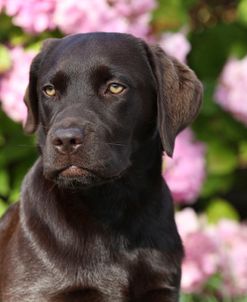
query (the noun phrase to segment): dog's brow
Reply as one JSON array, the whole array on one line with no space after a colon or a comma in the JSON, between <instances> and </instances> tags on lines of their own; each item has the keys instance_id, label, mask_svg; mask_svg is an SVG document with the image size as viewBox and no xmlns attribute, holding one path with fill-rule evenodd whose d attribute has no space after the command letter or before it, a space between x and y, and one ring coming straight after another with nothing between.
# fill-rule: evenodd
<instances>
[{"instance_id":1,"label":"dog's brow","mask_svg":"<svg viewBox=\"0 0 247 302\"><path fill-rule=\"evenodd\" d=\"M66 89L68 85L69 79L69 78L66 73L65 73L62 71L57 71L51 78L51 82L61 93L65 92Z\"/></svg>"},{"instance_id":2,"label":"dog's brow","mask_svg":"<svg viewBox=\"0 0 247 302\"><path fill-rule=\"evenodd\" d=\"M128 76L123 72L122 73L120 69L113 66L102 65L98 65L92 68L91 69L91 76L90 74L93 83L94 83L96 88L110 80L118 80L122 82L123 84L127 84L129 86L133 86L131 82L132 82Z\"/></svg>"}]
</instances>

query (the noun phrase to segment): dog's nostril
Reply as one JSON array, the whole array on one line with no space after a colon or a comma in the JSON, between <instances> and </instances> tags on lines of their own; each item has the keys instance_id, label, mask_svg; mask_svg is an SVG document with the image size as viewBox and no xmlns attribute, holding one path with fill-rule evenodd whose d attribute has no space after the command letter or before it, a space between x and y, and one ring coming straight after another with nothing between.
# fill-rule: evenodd
<instances>
[{"instance_id":1,"label":"dog's nostril","mask_svg":"<svg viewBox=\"0 0 247 302\"><path fill-rule=\"evenodd\" d=\"M80 146L81 146L83 139L83 134L81 129L77 128L70 128L66 129L58 129L54 132L52 142L53 146L54 144L55 149L61 153L69 153L73 152Z\"/></svg>"},{"instance_id":2,"label":"dog's nostril","mask_svg":"<svg viewBox=\"0 0 247 302\"><path fill-rule=\"evenodd\" d=\"M70 144L73 145L78 145L82 143L82 141L78 136L77 138L73 138L70 140Z\"/></svg>"},{"instance_id":3,"label":"dog's nostril","mask_svg":"<svg viewBox=\"0 0 247 302\"><path fill-rule=\"evenodd\" d=\"M57 138L56 137L53 141L53 143L55 146L59 146L63 145L63 143L61 139Z\"/></svg>"}]
</instances>

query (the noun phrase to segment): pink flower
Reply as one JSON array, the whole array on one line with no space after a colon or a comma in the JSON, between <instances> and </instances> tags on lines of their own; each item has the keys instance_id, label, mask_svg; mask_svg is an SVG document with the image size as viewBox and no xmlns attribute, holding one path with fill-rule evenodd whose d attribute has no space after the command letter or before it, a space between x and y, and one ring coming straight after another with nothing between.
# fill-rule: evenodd
<instances>
[{"instance_id":1,"label":"pink flower","mask_svg":"<svg viewBox=\"0 0 247 302\"><path fill-rule=\"evenodd\" d=\"M151 20L151 12L157 5L156 0L111 0L109 1L119 17L121 16L126 21L127 27L124 32L130 33L134 35L139 37L146 38L150 31L149 24Z\"/></svg>"},{"instance_id":2,"label":"pink flower","mask_svg":"<svg viewBox=\"0 0 247 302\"><path fill-rule=\"evenodd\" d=\"M185 208L185 209L176 213L176 222L180 235L184 238L190 234L196 232L198 232L201 228L200 222L198 217L194 210L191 208Z\"/></svg>"},{"instance_id":3,"label":"pink flower","mask_svg":"<svg viewBox=\"0 0 247 302\"><path fill-rule=\"evenodd\" d=\"M200 291L202 287L214 273L216 273L218 266L218 261L217 246L214 240L203 231L197 231L199 232L194 232L184 238L185 255L185 259L183 263L182 270L182 282L181 280L182 287L185 292L191 292Z\"/></svg>"},{"instance_id":4,"label":"pink flower","mask_svg":"<svg viewBox=\"0 0 247 302\"><path fill-rule=\"evenodd\" d=\"M32 33L38 33L46 30L50 30L55 28L55 24L53 21L53 15L55 8L57 0L27 0L23 1L19 0L5 0L6 12L8 15L13 16L13 23L21 27L26 31Z\"/></svg>"},{"instance_id":5,"label":"pink flower","mask_svg":"<svg viewBox=\"0 0 247 302\"><path fill-rule=\"evenodd\" d=\"M22 1L20 0L3 0L5 9L7 14L7 15L12 16L16 14L21 7Z\"/></svg>"},{"instance_id":6,"label":"pink flower","mask_svg":"<svg viewBox=\"0 0 247 302\"><path fill-rule=\"evenodd\" d=\"M240 121L247 125L247 56L241 60L234 59L230 59L226 64L221 75L218 86L216 90L215 96L216 102L220 105L226 110L232 113L235 118Z\"/></svg>"},{"instance_id":7,"label":"pink flower","mask_svg":"<svg viewBox=\"0 0 247 302\"><path fill-rule=\"evenodd\" d=\"M0 0L0 14L3 9L5 4L5 0Z\"/></svg>"},{"instance_id":8,"label":"pink flower","mask_svg":"<svg viewBox=\"0 0 247 302\"><path fill-rule=\"evenodd\" d=\"M58 1L54 17L54 21L63 32L68 33L88 32L97 31L103 31L126 32L134 34L138 36L145 37L149 30L149 23L151 16L150 11L155 5L155 0L146 0L143 2L139 1L129 1L123 0L119 1L93 0L75 1L77 0L65 0L63 1Z\"/></svg>"},{"instance_id":9,"label":"pink flower","mask_svg":"<svg viewBox=\"0 0 247 302\"><path fill-rule=\"evenodd\" d=\"M66 33L77 33L81 32L104 31L108 30L119 31L123 31L127 26L121 18L117 22L117 15L114 9L108 5L107 1L97 0L86 0L82 1L72 0L66 0L64 1L58 1L57 6L54 17L55 23Z\"/></svg>"},{"instance_id":10,"label":"pink flower","mask_svg":"<svg viewBox=\"0 0 247 302\"><path fill-rule=\"evenodd\" d=\"M26 107L23 101L24 94L28 83L28 79L30 63L34 56L34 52L25 52L21 47L17 47L10 50L12 61L12 68L7 72L3 74L0 78L0 99L2 104L2 108L10 118L12 118L14 121L21 122L25 121L26 117Z\"/></svg>"},{"instance_id":11,"label":"pink flower","mask_svg":"<svg viewBox=\"0 0 247 302\"><path fill-rule=\"evenodd\" d=\"M204 145L200 142L195 141L192 131L190 129L186 129L181 133L177 136L173 158L169 158L168 156L164 155L164 163L163 176L167 183L172 193L173 198L176 203L193 203L199 195L205 176L205 149Z\"/></svg>"},{"instance_id":12,"label":"pink flower","mask_svg":"<svg viewBox=\"0 0 247 302\"><path fill-rule=\"evenodd\" d=\"M210 277L216 273L221 276L222 284L218 290L217 295L221 295L222 298L233 299L233 298L247 295L247 225L229 220L221 220L215 225L208 225L204 216L198 217L193 209L187 208L176 213L176 221L185 249L185 258L182 267L182 288L184 292L189 293L202 292L204 287L208 281Z\"/></svg>"},{"instance_id":13,"label":"pink flower","mask_svg":"<svg viewBox=\"0 0 247 302\"><path fill-rule=\"evenodd\" d=\"M223 295L234 296L246 295L247 293L247 229L247 225L237 223L232 221L226 220L222 220L215 228L213 231L218 242L219 248L219 252L221 261L221 265L220 270L222 274L223 278L223 287L221 290Z\"/></svg>"},{"instance_id":14,"label":"pink flower","mask_svg":"<svg viewBox=\"0 0 247 302\"><path fill-rule=\"evenodd\" d=\"M208 234L204 228L203 223L199 219L193 209L184 209L176 214L176 220L179 232L183 241L184 246L185 250L185 258L183 262L182 269L182 279L181 283L183 291L189 293L196 292L200 292L203 286L213 274L217 272L219 260L218 251L218 247L213 237Z\"/></svg>"},{"instance_id":15,"label":"pink flower","mask_svg":"<svg viewBox=\"0 0 247 302\"><path fill-rule=\"evenodd\" d=\"M191 45L190 44L183 33L179 32L177 33L166 33L161 36L161 39L159 43L160 45L164 50L168 54L176 58L180 61L184 63L186 62L186 57L188 53L189 53L191 49Z\"/></svg>"},{"instance_id":16,"label":"pink flower","mask_svg":"<svg viewBox=\"0 0 247 302\"><path fill-rule=\"evenodd\" d=\"M157 4L155 0L110 0L109 3L114 6L114 7L120 15L127 17L135 17L148 13L153 10L156 6L156 4Z\"/></svg>"},{"instance_id":17,"label":"pink flower","mask_svg":"<svg viewBox=\"0 0 247 302\"><path fill-rule=\"evenodd\" d=\"M196 263L192 261L184 261L182 267L182 272L181 287L184 293L193 293L199 290L203 283L206 282L205 278L204 278L200 268L198 267L197 263Z\"/></svg>"},{"instance_id":18,"label":"pink flower","mask_svg":"<svg viewBox=\"0 0 247 302\"><path fill-rule=\"evenodd\" d=\"M21 27L26 31L32 33L38 33L47 30L51 30L58 26L63 32L68 34L73 33L99 31L109 31L130 33L145 38L148 34L150 30L149 23L151 19L151 11L156 5L156 0L118 0L85 0L81 1L71 0L66 0L62 1L56 0L28 0L24 1L18 0L0 0L4 2L6 12L9 16L13 16L13 23Z\"/></svg>"}]
</instances>

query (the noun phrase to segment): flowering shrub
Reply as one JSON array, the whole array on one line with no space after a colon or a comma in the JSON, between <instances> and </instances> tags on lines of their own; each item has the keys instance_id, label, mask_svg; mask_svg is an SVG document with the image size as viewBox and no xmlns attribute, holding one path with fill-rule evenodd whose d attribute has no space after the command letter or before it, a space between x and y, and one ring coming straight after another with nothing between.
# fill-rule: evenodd
<instances>
[{"instance_id":1,"label":"flowering shrub","mask_svg":"<svg viewBox=\"0 0 247 302\"><path fill-rule=\"evenodd\" d=\"M176 58L180 61L184 63L186 62L186 57L190 50L191 50L191 46L189 42L186 38L184 34L180 32L176 33L167 33L162 35L159 44L160 42L161 47L170 55L175 57Z\"/></svg>"},{"instance_id":2,"label":"flowering shrub","mask_svg":"<svg viewBox=\"0 0 247 302\"><path fill-rule=\"evenodd\" d=\"M14 24L22 27L25 31L32 33L38 33L48 29L49 30L54 29L56 25L53 21L53 15L55 10L56 0L44 0L40 1L32 0L23 1L19 0L5 0L4 3L3 8L5 8L6 12L9 16L13 16L13 22Z\"/></svg>"},{"instance_id":3,"label":"flowering shrub","mask_svg":"<svg viewBox=\"0 0 247 302\"><path fill-rule=\"evenodd\" d=\"M58 37L79 32L98 31L115 31L131 33L153 43L158 43L168 54L189 65L198 75L203 82L205 89L204 105L192 129L186 129L177 136L173 159L164 155L162 173L170 188L177 209L176 218L179 231L183 240L186 254L183 264L182 284L183 294L181 298L182 302L230 301L245 302L247 297L247 227L245 223L237 221L239 217L243 220L247 219L247 207L246 203L247 189L247 138L246 134L247 116L247 35L246 0L236 1L218 1L217 7L209 1L115 0L85 0L81 1L69 0L0 0L0 80L0 164L0 215L3 214L9 204L18 199L20 183L35 157L32 139L23 135L20 123L26 119L26 109L23 102L23 97L28 81L28 72L30 63L43 39L49 37ZM224 110L229 111L231 115L225 114ZM223 200L223 206L218 200ZM216 106L215 101L220 105Z\"/></svg>"},{"instance_id":4,"label":"flowering shrub","mask_svg":"<svg viewBox=\"0 0 247 302\"><path fill-rule=\"evenodd\" d=\"M235 118L247 125L247 95L246 97L247 89L247 56L241 60L234 59L230 59L225 66L220 79L219 84L217 88L215 97L217 102L226 110L231 112Z\"/></svg>"},{"instance_id":5,"label":"flowering shrub","mask_svg":"<svg viewBox=\"0 0 247 302\"><path fill-rule=\"evenodd\" d=\"M206 287L208 282L212 276L217 274L221 281L221 287L216 290L216 294L222 297L235 297L247 295L247 243L247 225L237 223L231 220L221 220L215 225L209 225L204 217L198 217L192 209L184 209L176 214L176 220L180 234L183 240L185 249L185 257L182 268L182 289L188 293L199 293Z\"/></svg>"},{"instance_id":6,"label":"flowering shrub","mask_svg":"<svg viewBox=\"0 0 247 302\"><path fill-rule=\"evenodd\" d=\"M232 297L240 295L247 295L247 243L247 225L241 225L234 221L222 220L218 225L211 230L211 236L214 236L218 243L219 254L220 262L219 271L222 273L224 282L222 284L221 292L222 294L226 293L227 295Z\"/></svg>"},{"instance_id":7,"label":"flowering shrub","mask_svg":"<svg viewBox=\"0 0 247 302\"><path fill-rule=\"evenodd\" d=\"M189 129L187 129L180 133L176 139L175 149L174 153L173 158L169 158L168 156L164 155L164 162L163 175L172 193L175 203L193 203L197 198L201 190L202 185L205 177L205 147L202 143L195 141L192 131Z\"/></svg>"},{"instance_id":8,"label":"flowering shrub","mask_svg":"<svg viewBox=\"0 0 247 302\"><path fill-rule=\"evenodd\" d=\"M15 121L20 122L24 122L26 118L27 111L23 101L23 97L27 86L30 63L34 56L34 52L25 52L22 47L19 46L10 50L10 54L12 62L10 70L3 75L0 79L0 98L2 102L2 108L6 113L11 118Z\"/></svg>"},{"instance_id":9,"label":"flowering shrub","mask_svg":"<svg viewBox=\"0 0 247 302\"><path fill-rule=\"evenodd\" d=\"M131 1L123 0L119 1L111 0L86 0L82 1L70 0L58 1L60 0L28 0L24 1L16 0L6 0L0 5L0 9L5 9L7 15L12 16L14 24L21 27L26 31L30 33L36 34L46 30L52 30L58 27L66 34L101 30L102 31L115 31L132 33L138 36L144 37L148 34L149 28L149 22L151 18L150 12L155 6L155 0L136 1L132 0Z\"/></svg>"}]
</instances>

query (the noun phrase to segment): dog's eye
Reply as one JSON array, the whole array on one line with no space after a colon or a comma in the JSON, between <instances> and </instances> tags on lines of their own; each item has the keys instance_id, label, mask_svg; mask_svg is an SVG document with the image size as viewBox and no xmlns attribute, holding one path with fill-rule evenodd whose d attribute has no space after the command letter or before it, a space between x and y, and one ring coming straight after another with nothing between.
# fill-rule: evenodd
<instances>
[{"instance_id":1,"label":"dog's eye","mask_svg":"<svg viewBox=\"0 0 247 302\"><path fill-rule=\"evenodd\" d=\"M43 87L43 91L45 94L46 95L50 97L52 97L56 95L56 90L53 85L47 85Z\"/></svg>"},{"instance_id":2,"label":"dog's eye","mask_svg":"<svg viewBox=\"0 0 247 302\"><path fill-rule=\"evenodd\" d=\"M110 93L115 94L119 94L125 90L125 87L123 85L116 83L111 83L108 87L108 89L107 89Z\"/></svg>"}]
</instances>

